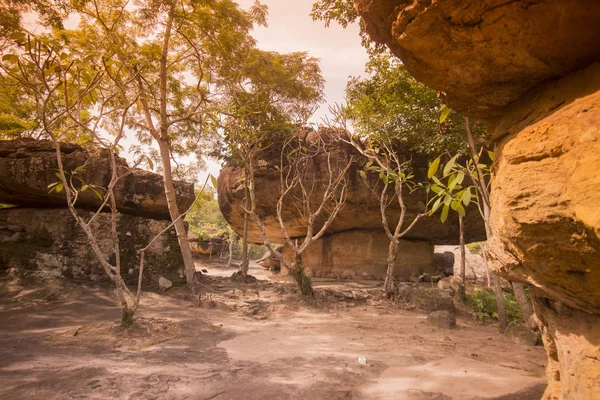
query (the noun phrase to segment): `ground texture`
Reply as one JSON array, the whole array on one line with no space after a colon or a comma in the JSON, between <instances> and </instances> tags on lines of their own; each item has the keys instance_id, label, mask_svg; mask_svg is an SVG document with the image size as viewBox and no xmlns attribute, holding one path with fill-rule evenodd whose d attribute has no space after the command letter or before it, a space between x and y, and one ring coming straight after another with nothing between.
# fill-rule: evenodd
<instances>
[{"instance_id":1,"label":"ground texture","mask_svg":"<svg viewBox=\"0 0 600 400\"><path fill-rule=\"evenodd\" d=\"M401 309L397 305L380 299L381 289L374 283L316 281L317 300L309 302L302 299L291 283L269 277L256 266L250 271L260 279L253 283L234 283L227 277L233 271L214 264L202 266L209 271L198 285L199 295L193 297L186 287L163 293L145 293L138 317L138 327L125 334L116 328L119 311L109 288L70 283L39 285L26 285L6 276L0 280L0 398L5 399L329 399L520 399L540 399L546 383L544 372L546 358L543 348L519 345L498 334L496 328L459 318L457 329L438 328L425 324L426 315ZM359 363L359 357L366 358L366 364Z\"/></svg>"}]
</instances>

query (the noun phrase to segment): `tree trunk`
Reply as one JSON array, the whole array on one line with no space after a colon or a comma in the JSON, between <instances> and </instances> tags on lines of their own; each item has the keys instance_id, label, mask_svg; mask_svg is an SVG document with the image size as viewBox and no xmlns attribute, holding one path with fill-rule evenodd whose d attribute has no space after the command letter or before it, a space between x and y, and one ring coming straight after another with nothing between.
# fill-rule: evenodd
<instances>
[{"instance_id":1,"label":"tree trunk","mask_svg":"<svg viewBox=\"0 0 600 400\"><path fill-rule=\"evenodd\" d=\"M394 295L394 275L395 263L397 252L397 244L395 240L391 240L388 248L387 269L386 277L384 285L384 289L387 297L390 298Z\"/></svg>"},{"instance_id":2,"label":"tree trunk","mask_svg":"<svg viewBox=\"0 0 600 400\"><path fill-rule=\"evenodd\" d=\"M485 249L485 242L480 242L480 248L482 249L482 253L484 260L486 268L486 275L487 285L490 289L492 287L491 280L491 274L488 262L487 261L487 255Z\"/></svg>"},{"instance_id":3,"label":"tree trunk","mask_svg":"<svg viewBox=\"0 0 600 400\"><path fill-rule=\"evenodd\" d=\"M463 216L459 214L459 242L461 258L460 265L460 277L459 296L460 300L464 302L466 297L466 259L464 237Z\"/></svg>"},{"instance_id":4,"label":"tree trunk","mask_svg":"<svg viewBox=\"0 0 600 400\"><path fill-rule=\"evenodd\" d=\"M504 295L502 287L501 277L495 274L494 273L494 278L495 292L497 300L498 310L498 324L500 333L503 333L507 326L508 325L507 320L505 305L504 299Z\"/></svg>"},{"instance_id":5,"label":"tree trunk","mask_svg":"<svg viewBox=\"0 0 600 400\"><path fill-rule=\"evenodd\" d=\"M133 328L134 324L134 320L133 318L135 311L127 307L123 308L122 307L121 323L120 325L121 329L125 330Z\"/></svg>"},{"instance_id":6,"label":"tree trunk","mask_svg":"<svg viewBox=\"0 0 600 400\"><path fill-rule=\"evenodd\" d=\"M248 232L249 216L247 212L244 212L243 238L242 239L242 260L240 266L240 272L242 276L246 276L248 272L249 267L248 248ZM245 207L247 211L250 207L249 188L249 181L246 177L245 184Z\"/></svg>"},{"instance_id":7,"label":"tree trunk","mask_svg":"<svg viewBox=\"0 0 600 400\"><path fill-rule=\"evenodd\" d=\"M296 253L295 255L293 268L289 269L292 275L296 281L303 295L309 297L314 298L315 294L314 290L312 286L312 282L311 278L307 276L304 272L302 262L302 258L301 254Z\"/></svg>"},{"instance_id":8,"label":"tree trunk","mask_svg":"<svg viewBox=\"0 0 600 400\"><path fill-rule=\"evenodd\" d=\"M186 279L188 284L193 284L196 271L191 251L188 240L187 231L176 200L176 194L172 176L172 170L171 165L169 145L167 140L163 139L158 141L163 169L163 173L165 193L169 212L176 231L178 241L184 262Z\"/></svg>"},{"instance_id":9,"label":"tree trunk","mask_svg":"<svg viewBox=\"0 0 600 400\"><path fill-rule=\"evenodd\" d=\"M242 248L242 260L240 266L240 271L243 276L247 275L249 267L248 246L248 216L249 215L245 214L244 219L243 235Z\"/></svg>"},{"instance_id":10,"label":"tree trunk","mask_svg":"<svg viewBox=\"0 0 600 400\"><path fill-rule=\"evenodd\" d=\"M524 289L524 285L519 282L512 282L512 285L515 295L523 314L523 318L525 322L528 322L532 315L533 315L533 311L532 307L527 298L527 295Z\"/></svg>"},{"instance_id":11,"label":"tree trunk","mask_svg":"<svg viewBox=\"0 0 600 400\"><path fill-rule=\"evenodd\" d=\"M233 261L233 255L235 243L237 242L238 238L238 237L237 233L230 228L229 248L228 249L229 253L229 257L227 267L231 267L231 265Z\"/></svg>"}]
</instances>

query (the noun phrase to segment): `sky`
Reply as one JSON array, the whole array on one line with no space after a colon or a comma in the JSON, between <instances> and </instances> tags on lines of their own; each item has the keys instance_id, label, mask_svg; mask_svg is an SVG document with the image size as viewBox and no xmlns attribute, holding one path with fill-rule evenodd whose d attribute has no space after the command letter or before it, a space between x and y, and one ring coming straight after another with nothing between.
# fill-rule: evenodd
<instances>
[{"instance_id":1,"label":"sky","mask_svg":"<svg viewBox=\"0 0 600 400\"><path fill-rule=\"evenodd\" d=\"M258 27L252 32L252 36L257 40L259 49L281 52L307 51L309 55L320 59L320 64L325 83L324 93L325 101L312 117L310 122L319 123L323 117L327 114L328 104L341 103L344 98L344 90L349 76L364 75L364 67L367 60L367 53L361 45L358 25L352 25L345 29L333 22L327 29L322 21L313 21L309 14L314 0L261 0L261 4L265 4L269 7L268 27ZM207 164L208 169L199 175L199 182L204 182L208 173L217 176L220 168L219 162L209 160ZM255 0L237 0L241 7L248 10Z\"/></svg>"}]
</instances>

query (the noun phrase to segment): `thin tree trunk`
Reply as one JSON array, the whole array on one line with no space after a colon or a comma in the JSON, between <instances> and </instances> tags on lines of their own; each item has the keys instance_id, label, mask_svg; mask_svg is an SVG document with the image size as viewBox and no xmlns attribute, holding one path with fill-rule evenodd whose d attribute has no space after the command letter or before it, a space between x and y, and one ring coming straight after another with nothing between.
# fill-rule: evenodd
<instances>
[{"instance_id":1,"label":"thin tree trunk","mask_svg":"<svg viewBox=\"0 0 600 400\"><path fill-rule=\"evenodd\" d=\"M388 249L387 268L386 277L384 285L384 289L387 297L390 298L394 295L394 276L395 262L397 254L397 244L395 240L390 240L390 243Z\"/></svg>"},{"instance_id":2,"label":"thin tree trunk","mask_svg":"<svg viewBox=\"0 0 600 400\"><path fill-rule=\"evenodd\" d=\"M487 286L491 288L492 287L491 282L491 274L488 262L487 261L487 255L485 249L485 242L480 242L480 247L482 250L482 254L484 259L486 270L486 274Z\"/></svg>"},{"instance_id":3,"label":"thin tree trunk","mask_svg":"<svg viewBox=\"0 0 600 400\"><path fill-rule=\"evenodd\" d=\"M231 265L233 261L233 255L235 242L237 241L238 237L237 233L231 229L230 228L229 248L228 247L229 253L229 257L227 267L231 267Z\"/></svg>"},{"instance_id":4,"label":"thin tree trunk","mask_svg":"<svg viewBox=\"0 0 600 400\"><path fill-rule=\"evenodd\" d=\"M243 241L242 242L242 260L240 266L240 272L242 276L246 276L248 272L249 267L248 246L248 237L249 217L248 213L244 211ZM250 209L249 200L248 186L246 183L245 188L245 205L246 209Z\"/></svg>"},{"instance_id":5,"label":"thin tree trunk","mask_svg":"<svg viewBox=\"0 0 600 400\"><path fill-rule=\"evenodd\" d=\"M243 238L242 245L242 260L240 266L240 271L243 276L247 275L249 267L248 244L248 216L246 213L244 216Z\"/></svg>"},{"instance_id":6,"label":"thin tree trunk","mask_svg":"<svg viewBox=\"0 0 600 400\"><path fill-rule=\"evenodd\" d=\"M315 294L314 290L312 286L312 282L311 278L307 276L304 272L301 254L295 253L294 256L294 264L290 271L292 275L296 281L303 295L309 297L314 298Z\"/></svg>"},{"instance_id":7,"label":"thin tree trunk","mask_svg":"<svg viewBox=\"0 0 600 400\"><path fill-rule=\"evenodd\" d=\"M186 279L188 284L193 284L196 271L191 251L188 240L187 231L177 203L175 189L173 181L169 147L167 140L158 140L163 170L165 193L168 209L176 231L178 241L184 262Z\"/></svg>"},{"instance_id":8,"label":"thin tree trunk","mask_svg":"<svg viewBox=\"0 0 600 400\"><path fill-rule=\"evenodd\" d=\"M519 282L512 282L512 285L515 295L523 314L523 318L526 323L530 318L533 314L533 310L531 304L528 302L527 295L524 289L524 285Z\"/></svg>"},{"instance_id":9,"label":"thin tree trunk","mask_svg":"<svg viewBox=\"0 0 600 400\"><path fill-rule=\"evenodd\" d=\"M504 299L504 295L502 287L501 277L495 274L494 273L494 278L495 292L497 300L498 308L498 322L499 330L502 334L508 325L507 320L505 305Z\"/></svg>"},{"instance_id":10,"label":"thin tree trunk","mask_svg":"<svg viewBox=\"0 0 600 400\"><path fill-rule=\"evenodd\" d=\"M459 214L459 242L461 258L460 265L460 279L459 296L460 300L464 302L466 297L466 260L465 256L466 256L464 239L464 235L463 216Z\"/></svg>"}]
</instances>

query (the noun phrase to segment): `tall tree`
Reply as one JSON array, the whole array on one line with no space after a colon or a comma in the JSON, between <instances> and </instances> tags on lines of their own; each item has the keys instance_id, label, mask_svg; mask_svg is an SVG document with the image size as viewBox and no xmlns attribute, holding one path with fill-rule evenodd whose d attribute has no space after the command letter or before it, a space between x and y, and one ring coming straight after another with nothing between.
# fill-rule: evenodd
<instances>
[{"instance_id":1,"label":"tall tree","mask_svg":"<svg viewBox=\"0 0 600 400\"><path fill-rule=\"evenodd\" d=\"M245 203L244 224L242 235L243 247L240 273L246 276L248 269L248 242L247 238L250 220L251 200L250 188L254 179L253 172L258 158L266 156L275 149L280 149L285 140L290 137L294 126L304 124L322 98L323 80L317 60L302 52L283 54L252 49L245 60L241 60L239 73L230 86L228 103L222 119L224 148L220 151L220 157L224 159L231 165L236 165L244 170Z\"/></svg>"},{"instance_id":2,"label":"tall tree","mask_svg":"<svg viewBox=\"0 0 600 400\"><path fill-rule=\"evenodd\" d=\"M168 229L163 230L142 249L138 251L139 259L137 289L133 292L122 279L121 270L133 269L133 265L122 267L120 241L117 231L118 211L114 189L118 182L132 172L116 156L120 140L124 137L126 121L137 99L129 99L125 92L135 78L130 75L121 80L115 79L109 68L109 60L98 60L81 53L64 51L62 38L57 39L47 35L38 36L20 33L14 37L14 43L9 50L4 52L0 66L0 81L18 82L21 93L34 100L34 111L35 126L43 137L52 140L56 154L58 180L48 186L51 192L64 193L68 209L87 239L93 254L108 278L113 282L122 310L121 326L126 329L133 326L133 316L140 304L145 253L155 239ZM110 179L106 187L99 187L85 182L81 176L87 164L80 165L71 171L66 170L62 160L61 141L66 140L72 141L85 136L96 146L104 149L110 166ZM92 191L102 201L96 212L87 220L76 206L79 199ZM103 229L110 229L111 248L109 253L103 252L96 232ZM97 218L107 207L110 211L110 227L98 226ZM114 255L114 262L109 261L109 255Z\"/></svg>"},{"instance_id":3,"label":"tall tree","mask_svg":"<svg viewBox=\"0 0 600 400\"><path fill-rule=\"evenodd\" d=\"M298 285L303 295L314 298L314 291L310 277L305 274L302 256L309 246L323 236L345 204L347 189L346 175L352 163L352 156L345 165L340 164L332 159L331 142L326 141L320 136L311 139L301 132L298 132L281 146L280 162L277 168L280 174L280 191L277 203L277 218L286 244L293 254L293 261L287 258L273 246L267 234L265 226L258 216L254 179L249 179L250 210L246 210L260 230L264 243L275 257L288 269ZM283 216L284 204L293 203L306 230L303 237L291 237L288 231L288 223ZM255 177L252 170L248 176Z\"/></svg>"},{"instance_id":4,"label":"tall tree","mask_svg":"<svg viewBox=\"0 0 600 400\"><path fill-rule=\"evenodd\" d=\"M173 181L172 158L176 155L186 155L198 150L198 141L208 133L215 130L219 102L231 81L238 73L239 59L256 44L249 34L255 24L265 23L267 8L256 2L249 12L242 10L232 0L160 1L149 0L132 3L126 0L92 0L82 3L78 10L81 16L80 30L87 46L97 47L99 54L115 59L111 73L118 76L124 73L136 76L127 95L137 97L135 112L127 121L128 126L136 131L141 142L153 143L158 147L168 207L175 228L185 264L187 283L193 282L195 269Z\"/></svg>"}]
</instances>

